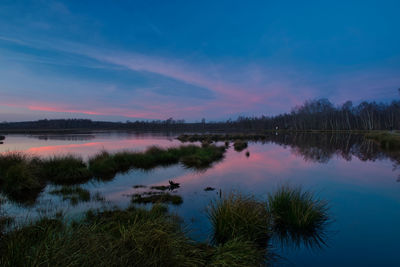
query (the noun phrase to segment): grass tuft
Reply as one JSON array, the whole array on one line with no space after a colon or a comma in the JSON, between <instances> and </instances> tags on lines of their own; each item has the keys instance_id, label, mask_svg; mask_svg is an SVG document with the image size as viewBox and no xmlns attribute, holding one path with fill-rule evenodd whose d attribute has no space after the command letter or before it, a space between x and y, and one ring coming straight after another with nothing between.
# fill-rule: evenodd
<instances>
[{"instance_id":1,"label":"grass tuft","mask_svg":"<svg viewBox=\"0 0 400 267\"><path fill-rule=\"evenodd\" d=\"M263 251L258 248L253 242L245 241L238 239L234 239L228 241L222 245L218 246L217 247L213 256L212 255L210 266L230 267L231 266L241 267L256 266L263 266L261 263L265 262Z\"/></svg>"},{"instance_id":2,"label":"grass tuft","mask_svg":"<svg viewBox=\"0 0 400 267\"><path fill-rule=\"evenodd\" d=\"M207 187L203 189L205 190L203 191L213 191L216 189L212 187Z\"/></svg>"},{"instance_id":3,"label":"grass tuft","mask_svg":"<svg viewBox=\"0 0 400 267\"><path fill-rule=\"evenodd\" d=\"M111 154L106 151L101 151L101 152L97 154L89 159L89 169L94 176L103 180L108 180L114 178L115 174L118 172L118 168L116 162L112 156Z\"/></svg>"},{"instance_id":4,"label":"grass tuft","mask_svg":"<svg viewBox=\"0 0 400 267\"><path fill-rule=\"evenodd\" d=\"M226 151L226 147L221 146L219 147L214 145L210 145L205 147L199 148L200 147L195 147L193 153L192 153L181 158L181 161L183 165L189 168L200 169L198 170L205 169L209 167L210 167L212 163L223 159L225 151Z\"/></svg>"},{"instance_id":5,"label":"grass tuft","mask_svg":"<svg viewBox=\"0 0 400 267\"><path fill-rule=\"evenodd\" d=\"M43 219L33 224L8 233L0 242L1 249L0 266L133 266L201 266L205 264L202 251L196 247L192 241L188 239L178 223L170 216L165 213L165 209L158 206L149 211L138 209L120 210L100 212L90 212L84 221L67 224L57 220Z\"/></svg>"},{"instance_id":6,"label":"grass tuft","mask_svg":"<svg viewBox=\"0 0 400 267\"><path fill-rule=\"evenodd\" d=\"M224 244L229 241L237 239L247 241L253 242L262 247L266 247L270 234L270 217L266 210L264 205L251 196L247 196L237 193L231 193L217 200L213 201L208 208L208 215L212 225L213 231L213 241L217 244Z\"/></svg>"},{"instance_id":7,"label":"grass tuft","mask_svg":"<svg viewBox=\"0 0 400 267\"><path fill-rule=\"evenodd\" d=\"M64 156L55 156L46 160L42 161L43 167L42 166L43 177L50 182L57 185L61 185L82 184L87 182L92 178L92 174L88 169L86 164L82 158L70 155Z\"/></svg>"},{"instance_id":8,"label":"grass tuft","mask_svg":"<svg viewBox=\"0 0 400 267\"><path fill-rule=\"evenodd\" d=\"M242 151L248 147L248 146L247 142L239 139L237 141L236 139L233 145L235 150L236 151L240 152Z\"/></svg>"},{"instance_id":9,"label":"grass tuft","mask_svg":"<svg viewBox=\"0 0 400 267\"><path fill-rule=\"evenodd\" d=\"M89 159L89 169L95 176L104 179L112 179L116 173L129 170L129 169L134 168L147 170L159 166L167 166L172 164L176 164L181 161L185 166L190 168L201 169L209 167L212 162L222 159L226 148L211 145L206 147L200 147L192 145L174 148L164 149L154 146L141 153L137 152L120 152L113 155L105 151Z\"/></svg>"},{"instance_id":10,"label":"grass tuft","mask_svg":"<svg viewBox=\"0 0 400 267\"><path fill-rule=\"evenodd\" d=\"M170 188L169 184L168 186L166 185L160 185L158 186L151 186L150 189L158 190L163 191L169 190Z\"/></svg>"},{"instance_id":11,"label":"grass tuft","mask_svg":"<svg viewBox=\"0 0 400 267\"><path fill-rule=\"evenodd\" d=\"M298 246L303 243L307 246L311 247L315 246L320 247L325 244L325 225L329 222L328 209L326 202L316 199L312 193L306 191L302 191L301 188L294 188L287 186L282 186L274 193L269 195L268 199L267 208L271 214L273 219L272 227L274 232L281 241L293 243Z\"/></svg>"},{"instance_id":12,"label":"grass tuft","mask_svg":"<svg viewBox=\"0 0 400 267\"><path fill-rule=\"evenodd\" d=\"M43 180L38 178L38 174L40 171L39 164L42 162L37 158L30 155L19 152L10 152L6 153L0 154L0 191L11 200L23 204L32 204L45 187L45 184Z\"/></svg>"}]
</instances>

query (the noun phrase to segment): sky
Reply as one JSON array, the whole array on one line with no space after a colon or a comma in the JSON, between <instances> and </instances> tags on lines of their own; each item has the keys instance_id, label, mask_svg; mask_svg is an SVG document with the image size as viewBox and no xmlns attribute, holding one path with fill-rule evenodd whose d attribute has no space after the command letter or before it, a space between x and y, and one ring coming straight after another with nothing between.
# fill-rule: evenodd
<instances>
[{"instance_id":1,"label":"sky","mask_svg":"<svg viewBox=\"0 0 400 267\"><path fill-rule=\"evenodd\" d=\"M87 118L95 120L120 121L182 119L187 121L235 119L239 116L274 115L285 112L309 99L326 98L339 105L350 99L356 104L364 100L388 102L399 98L400 76L400 1L288 1L207 1L106 1L0 0L0 121L18 121L61 118Z\"/></svg>"}]
</instances>

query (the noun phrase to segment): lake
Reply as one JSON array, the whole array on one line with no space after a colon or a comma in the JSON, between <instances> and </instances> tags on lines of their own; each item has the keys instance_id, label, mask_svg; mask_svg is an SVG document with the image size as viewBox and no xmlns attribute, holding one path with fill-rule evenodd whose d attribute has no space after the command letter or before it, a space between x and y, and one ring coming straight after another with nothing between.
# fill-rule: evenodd
<instances>
[{"instance_id":1,"label":"lake","mask_svg":"<svg viewBox=\"0 0 400 267\"><path fill-rule=\"evenodd\" d=\"M192 230L190 236L197 240L207 240L211 232L206 212L207 203L218 197L219 192L239 191L253 195L264 201L268 194L282 185L300 186L304 189L314 191L319 198L326 200L329 204L332 220L327 229L326 247L318 248L283 246L277 242L272 243L275 252L282 257L278 265L313 266L400 266L399 242L400 236L400 158L399 153L380 151L377 145L359 135L351 134L288 134L274 133L264 142L250 142L246 150L239 152L230 147L222 161L214 163L212 167L202 171L194 171L179 165L155 168L149 171L133 170L123 174L119 174L111 181L91 181L81 187L98 194L106 200L85 202L74 205L60 196L48 194L58 186L47 186L33 205L23 205L9 201L1 206L4 212L22 222L38 216L49 215L62 210L71 218L79 217L85 210L110 205L125 207L130 205L131 195L146 190L146 188L132 188L136 185L152 186L157 185L167 185L169 180L180 183L181 187L175 191L184 199L180 206L170 206L170 210L177 213ZM142 151L151 146L169 147L181 145L174 134L144 134L120 132L82 134L51 134L31 135L13 134L7 135L4 144L0 145L0 153L17 150L45 157L69 154L81 155L85 159L104 149L108 151L134 150ZM214 187L215 191L205 191L205 187Z\"/></svg>"}]
</instances>

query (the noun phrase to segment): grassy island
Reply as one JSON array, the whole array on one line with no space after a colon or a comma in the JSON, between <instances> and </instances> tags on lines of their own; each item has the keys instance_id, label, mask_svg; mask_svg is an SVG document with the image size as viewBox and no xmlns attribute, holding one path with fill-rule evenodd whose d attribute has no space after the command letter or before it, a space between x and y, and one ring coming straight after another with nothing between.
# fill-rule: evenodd
<instances>
[{"instance_id":1,"label":"grassy island","mask_svg":"<svg viewBox=\"0 0 400 267\"><path fill-rule=\"evenodd\" d=\"M18 152L5 153L0 155L0 190L10 199L18 202L27 203L32 203L46 186L47 184L62 185L72 185L83 184L92 179L109 180L113 179L116 174L127 171L131 169L143 169L148 170L160 166L166 166L181 163L184 167L200 170L210 167L215 162L223 159L226 150L225 146L219 146L211 145L202 147L193 145L182 146L164 149L156 147L152 147L143 152L137 152L123 151L112 154L106 151L103 151L92 157L86 162L80 157L69 155L44 158Z\"/></svg>"}]
</instances>

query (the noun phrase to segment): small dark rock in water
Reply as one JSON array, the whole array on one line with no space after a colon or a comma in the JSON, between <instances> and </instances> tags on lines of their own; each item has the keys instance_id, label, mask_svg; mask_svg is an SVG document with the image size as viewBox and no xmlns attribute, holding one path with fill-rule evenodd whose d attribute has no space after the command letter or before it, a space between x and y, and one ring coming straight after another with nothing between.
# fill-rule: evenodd
<instances>
[{"instance_id":1,"label":"small dark rock in water","mask_svg":"<svg viewBox=\"0 0 400 267\"><path fill-rule=\"evenodd\" d=\"M248 150L246 153L246 157L249 157L250 156L250 152Z\"/></svg>"},{"instance_id":2,"label":"small dark rock in water","mask_svg":"<svg viewBox=\"0 0 400 267\"><path fill-rule=\"evenodd\" d=\"M203 190L206 191L213 191L216 189L212 187L207 187Z\"/></svg>"},{"instance_id":3,"label":"small dark rock in water","mask_svg":"<svg viewBox=\"0 0 400 267\"><path fill-rule=\"evenodd\" d=\"M180 184L178 183L176 183L171 180L169 180L170 188L170 190L172 190L180 187Z\"/></svg>"},{"instance_id":4,"label":"small dark rock in water","mask_svg":"<svg viewBox=\"0 0 400 267\"><path fill-rule=\"evenodd\" d=\"M0 141L5 140L5 136L1 136L0 134Z\"/></svg>"},{"instance_id":5,"label":"small dark rock in water","mask_svg":"<svg viewBox=\"0 0 400 267\"><path fill-rule=\"evenodd\" d=\"M146 188L146 186L144 185L135 185L132 187L136 189L139 188Z\"/></svg>"},{"instance_id":6,"label":"small dark rock in water","mask_svg":"<svg viewBox=\"0 0 400 267\"><path fill-rule=\"evenodd\" d=\"M169 185L165 185L153 186L149 187L152 189L163 191L167 190L172 191L175 189L179 188L180 186L180 184L178 183L172 182L174 181L169 181Z\"/></svg>"},{"instance_id":7,"label":"small dark rock in water","mask_svg":"<svg viewBox=\"0 0 400 267\"><path fill-rule=\"evenodd\" d=\"M171 190L171 187L169 186L163 185L159 185L161 186L152 186L151 189L153 189L162 191L169 190L167 189Z\"/></svg>"},{"instance_id":8,"label":"small dark rock in water","mask_svg":"<svg viewBox=\"0 0 400 267\"><path fill-rule=\"evenodd\" d=\"M5 143L0 141L0 144L4 144Z\"/></svg>"}]
</instances>

